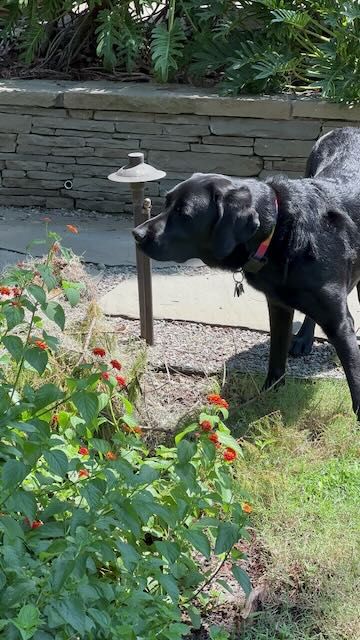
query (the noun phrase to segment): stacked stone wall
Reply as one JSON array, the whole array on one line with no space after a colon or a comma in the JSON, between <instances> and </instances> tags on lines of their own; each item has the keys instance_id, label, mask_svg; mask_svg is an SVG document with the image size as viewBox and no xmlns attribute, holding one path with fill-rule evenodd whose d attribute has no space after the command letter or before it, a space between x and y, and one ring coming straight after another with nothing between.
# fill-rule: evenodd
<instances>
[{"instance_id":1,"label":"stacked stone wall","mask_svg":"<svg viewBox=\"0 0 360 640\"><path fill-rule=\"evenodd\" d=\"M39 81L2 81L0 85L0 205L39 206L50 208L75 208L115 214L132 210L128 186L108 182L107 175L126 163L129 151L144 151L146 161L167 172L167 177L159 183L149 183L147 189L156 210L160 204L163 193L179 181L198 171L222 173L233 176L262 178L278 173L284 173L291 177L303 176L307 157L315 141L321 134L340 126L358 126L360 122L360 108L350 108L310 99L295 99L284 97L253 97L225 98L203 91L180 87L105 83L66 83Z\"/></svg>"}]
</instances>

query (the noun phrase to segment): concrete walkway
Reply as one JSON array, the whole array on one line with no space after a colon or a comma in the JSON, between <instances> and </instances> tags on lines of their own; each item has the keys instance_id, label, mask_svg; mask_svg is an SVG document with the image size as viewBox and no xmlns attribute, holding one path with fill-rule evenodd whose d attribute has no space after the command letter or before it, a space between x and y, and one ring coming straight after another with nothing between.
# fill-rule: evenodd
<instances>
[{"instance_id":1,"label":"concrete walkway","mask_svg":"<svg viewBox=\"0 0 360 640\"><path fill-rule=\"evenodd\" d=\"M154 318L200 322L209 324L234 326L268 331L268 313L264 296L245 284L245 292L238 300L233 297L234 286L232 274L205 269L198 261L194 261L189 269L169 269L170 263L154 263L153 284ZM131 234L132 222L130 217L80 212L59 211L48 214L51 220L48 227L62 236L64 245L71 248L87 262L112 267L127 267L135 265L134 243ZM34 209L0 208L0 267L17 262L26 252L26 247L34 240L43 238L45 233L44 212ZM105 313L111 316L139 317L136 275L131 275L102 298L101 305ZM356 327L360 327L360 306L354 291L348 299ZM33 244L30 250L31 255L42 256L43 245ZM79 234L73 234L66 230L66 224L74 224L79 230ZM296 314L294 330L298 329L302 320L301 314ZM322 336L319 329L317 335Z\"/></svg>"}]
</instances>

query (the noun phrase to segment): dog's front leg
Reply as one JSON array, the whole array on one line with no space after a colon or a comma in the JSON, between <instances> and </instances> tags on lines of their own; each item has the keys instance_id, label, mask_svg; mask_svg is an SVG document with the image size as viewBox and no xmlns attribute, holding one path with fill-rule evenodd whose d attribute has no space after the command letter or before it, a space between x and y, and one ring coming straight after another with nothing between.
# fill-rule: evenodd
<instances>
[{"instance_id":1,"label":"dog's front leg","mask_svg":"<svg viewBox=\"0 0 360 640\"><path fill-rule=\"evenodd\" d=\"M335 312L332 316L336 319L321 326L335 349L344 369L348 383L352 399L352 406L358 420L360 421L360 352L354 328L354 321L346 305L345 311L338 315L338 317Z\"/></svg>"},{"instance_id":2,"label":"dog's front leg","mask_svg":"<svg viewBox=\"0 0 360 640\"><path fill-rule=\"evenodd\" d=\"M264 385L264 390L275 384L277 381L282 382L285 373L288 351L292 333L292 326L294 310L291 308L281 306L269 299L267 299L269 311L270 323L270 354L268 372Z\"/></svg>"}]
</instances>

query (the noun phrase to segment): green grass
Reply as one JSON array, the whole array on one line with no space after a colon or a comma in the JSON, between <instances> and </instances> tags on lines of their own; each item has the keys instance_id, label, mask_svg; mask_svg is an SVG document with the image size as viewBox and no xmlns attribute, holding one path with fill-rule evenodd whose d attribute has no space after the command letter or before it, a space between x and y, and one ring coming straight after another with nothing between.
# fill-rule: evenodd
<instances>
[{"instance_id":1,"label":"green grass","mask_svg":"<svg viewBox=\"0 0 360 640\"><path fill-rule=\"evenodd\" d=\"M277 392L266 394L242 410L237 409L253 392L257 381L233 375L227 382L224 394L230 399L235 431L244 436L245 459L237 465L238 483L252 494L254 510L252 520L263 565L267 593L262 607L236 640L360 640L360 429L352 413L347 385L336 381L300 382L290 381Z\"/></svg>"}]
</instances>

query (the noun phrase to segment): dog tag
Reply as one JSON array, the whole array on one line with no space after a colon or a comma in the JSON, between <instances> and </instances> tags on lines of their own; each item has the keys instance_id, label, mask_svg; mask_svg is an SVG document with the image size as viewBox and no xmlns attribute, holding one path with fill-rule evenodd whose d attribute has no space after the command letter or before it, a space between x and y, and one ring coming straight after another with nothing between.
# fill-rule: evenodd
<instances>
[{"instance_id":1,"label":"dog tag","mask_svg":"<svg viewBox=\"0 0 360 640\"><path fill-rule=\"evenodd\" d=\"M236 277L236 276L238 272L235 272L233 275L234 283L235 281L234 292L234 297L240 297L244 292L244 288L242 283L244 277L242 273L240 271L241 275L241 280L237 280Z\"/></svg>"},{"instance_id":2,"label":"dog tag","mask_svg":"<svg viewBox=\"0 0 360 640\"><path fill-rule=\"evenodd\" d=\"M244 292L244 288L242 284L242 282L237 282L235 283L234 292L234 297L240 297Z\"/></svg>"}]
</instances>

